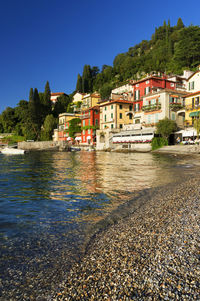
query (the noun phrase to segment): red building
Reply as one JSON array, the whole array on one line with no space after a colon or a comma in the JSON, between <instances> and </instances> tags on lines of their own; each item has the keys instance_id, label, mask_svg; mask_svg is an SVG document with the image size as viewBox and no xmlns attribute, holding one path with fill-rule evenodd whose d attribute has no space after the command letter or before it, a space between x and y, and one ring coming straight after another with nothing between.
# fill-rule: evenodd
<instances>
[{"instance_id":1,"label":"red building","mask_svg":"<svg viewBox=\"0 0 200 301\"><path fill-rule=\"evenodd\" d=\"M81 135L82 143L89 144L95 144L96 142L96 129L100 128L99 127L100 115L100 110L99 106L95 106L84 110L83 110L80 119L81 117L81 126L82 130Z\"/></svg>"},{"instance_id":2,"label":"red building","mask_svg":"<svg viewBox=\"0 0 200 301\"><path fill-rule=\"evenodd\" d=\"M150 76L132 83L133 89L134 110L135 111L140 111L143 105L143 97L154 92L158 91L158 90L167 88L172 90L176 89L176 82L173 81L168 79L166 75L161 76L163 77L155 76Z\"/></svg>"}]
</instances>

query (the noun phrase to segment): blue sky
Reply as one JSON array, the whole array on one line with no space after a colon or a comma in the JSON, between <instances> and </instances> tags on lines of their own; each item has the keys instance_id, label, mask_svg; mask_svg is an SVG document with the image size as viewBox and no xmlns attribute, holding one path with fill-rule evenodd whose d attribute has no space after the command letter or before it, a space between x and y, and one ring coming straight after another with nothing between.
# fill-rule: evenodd
<instances>
[{"instance_id":1,"label":"blue sky","mask_svg":"<svg viewBox=\"0 0 200 301\"><path fill-rule=\"evenodd\" d=\"M78 73L82 73L84 64L88 64L101 68L103 64L112 65L115 56L145 39L149 40L154 32L155 28L161 26L164 20L170 19L171 25L176 25L177 19L181 17L185 25L199 25L199 12L200 4L199 0L193 0L192 5L187 1L168 0L164 2L156 0L149 1L119 0L73 0L0 0L0 86L1 90L0 105L0 113L8 106L15 107L20 100L24 99L28 100L30 87L43 91L46 81L50 82L51 92L64 92L69 94L75 90Z\"/></svg>"}]
</instances>

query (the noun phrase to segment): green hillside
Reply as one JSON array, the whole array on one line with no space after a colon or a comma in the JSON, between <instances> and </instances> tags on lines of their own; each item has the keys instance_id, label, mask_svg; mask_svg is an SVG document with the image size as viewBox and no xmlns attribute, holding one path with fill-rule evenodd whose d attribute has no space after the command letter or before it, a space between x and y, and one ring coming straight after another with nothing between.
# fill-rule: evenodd
<instances>
[{"instance_id":1,"label":"green hillside","mask_svg":"<svg viewBox=\"0 0 200 301\"><path fill-rule=\"evenodd\" d=\"M187 27L185 27L180 17L176 26L171 26L169 21L158 28L155 28L155 31L149 41L145 40L138 44L130 48L127 52L118 54L115 58L112 66L103 65L101 72L98 67L92 67L85 64L82 75L78 74L76 89L76 91L83 92L88 92L99 91L104 99L109 96L111 89L124 83L129 79L136 79L141 77L145 74L154 71L170 73L181 74L184 69L196 70L196 68L200 63L200 27L191 25Z\"/></svg>"}]
</instances>

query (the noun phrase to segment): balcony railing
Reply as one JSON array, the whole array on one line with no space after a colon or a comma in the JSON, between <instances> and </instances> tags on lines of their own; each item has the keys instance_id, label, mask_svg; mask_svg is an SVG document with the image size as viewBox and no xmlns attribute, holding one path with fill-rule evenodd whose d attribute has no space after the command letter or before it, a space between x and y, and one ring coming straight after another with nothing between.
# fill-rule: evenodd
<instances>
[{"instance_id":1,"label":"balcony railing","mask_svg":"<svg viewBox=\"0 0 200 301\"><path fill-rule=\"evenodd\" d=\"M85 119L90 118L90 114L88 113L84 114L83 113L80 117L80 119Z\"/></svg>"},{"instance_id":2,"label":"balcony railing","mask_svg":"<svg viewBox=\"0 0 200 301\"><path fill-rule=\"evenodd\" d=\"M159 110L161 109L161 104L156 104L152 105L147 105L142 107L142 111L147 112Z\"/></svg>"},{"instance_id":3,"label":"balcony railing","mask_svg":"<svg viewBox=\"0 0 200 301\"><path fill-rule=\"evenodd\" d=\"M184 106L180 103L170 103L170 109L173 111L177 111L184 108Z\"/></svg>"},{"instance_id":4,"label":"balcony railing","mask_svg":"<svg viewBox=\"0 0 200 301\"><path fill-rule=\"evenodd\" d=\"M185 106L186 110L189 110L187 111L192 110L199 109L200 108L200 104L190 104L192 105L187 105Z\"/></svg>"}]
</instances>

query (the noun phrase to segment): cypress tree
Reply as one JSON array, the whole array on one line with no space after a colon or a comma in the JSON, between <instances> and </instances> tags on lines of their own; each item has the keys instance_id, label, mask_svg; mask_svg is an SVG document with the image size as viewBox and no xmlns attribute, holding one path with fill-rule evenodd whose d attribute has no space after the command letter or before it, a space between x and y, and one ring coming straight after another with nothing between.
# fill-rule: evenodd
<instances>
[{"instance_id":1,"label":"cypress tree","mask_svg":"<svg viewBox=\"0 0 200 301\"><path fill-rule=\"evenodd\" d=\"M82 87L82 78L80 74L78 74L76 87L76 91L79 92L83 92Z\"/></svg>"},{"instance_id":2,"label":"cypress tree","mask_svg":"<svg viewBox=\"0 0 200 301\"><path fill-rule=\"evenodd\" d=\"M176 27L178 30L184 28L184 24L181 18L179 18L177 22L177 26Z\"/></svg>"},{"instance_id":3,"label":"cypress tree","mask_svg":"<svg viewBox=\"0 0 200 301\"><path fill-rule=\"evenodd\" d=\"M92 81L91 70L90 65L85 65L84 68L82 78L82 92L87 93L87 92L91 92L92 90Z\"/></svg>"},{"instance_id":4,"label":"cypress tree","mask_svg":"<svg viewBox=\"0 0 200 301\"><path fill-rule=\"evenodd\" d=\"M29 97L29 101L32 101L33 99L33 88L30 88Z\"/></svg>"},{"instance_id":5,"label":"cypress tree","mask_svg":"<svg viewBox=\"0 0 200 301\"><path fill-rule=\"evenodd\" d=\"M49 83L47 80L45 87L44 95L43 99L43 103L45 112L45 116L51 113L51 93Z\"/></svg>"}]
</instances>

